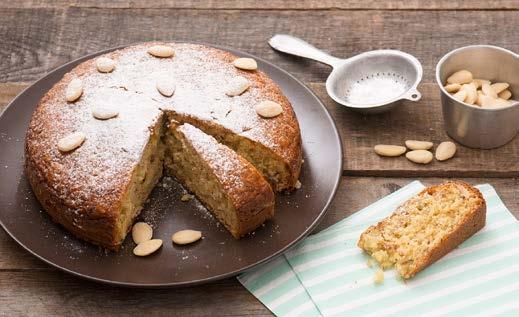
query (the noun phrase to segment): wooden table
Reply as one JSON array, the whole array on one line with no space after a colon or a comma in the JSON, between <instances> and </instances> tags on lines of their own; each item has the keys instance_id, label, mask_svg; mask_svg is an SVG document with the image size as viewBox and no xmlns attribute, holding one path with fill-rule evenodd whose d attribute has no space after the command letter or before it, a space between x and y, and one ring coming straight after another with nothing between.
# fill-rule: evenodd
<instances>
[{"instance_id":1,"label":"wooden table","mask_svg":"<svg viewBox=\"0 0 519 317\"><path fill-rule=\"evenodd\" d=\"M442 127L439 92L434 81L435 64L443 54L457 47L479 43L488 43L519 51L519 0L444 0L436 1L420 0L400 1L339 0L210 1L184 0L171 3L165 0L142 0L105 2L101 0L74 1L56 0L0 1L0 110L25 87L54 68L83 55L114 46L149 40L197 41L229 46L257 55L278 65L305 82L324 102L338 125L344 145L344 166L343 179L337 196L317 231L330 225L415 179L431 184L447 178L459 178L475 184L487 182L495 187L511 211L519 217L519 137L501 148L492 150L474 150L460 146L454 159L422 166L411 163L404 158L386 159L373 155L372 148L377 143L399 144L410 138L426 139L438 143L448 139ZM61 272L32 257L0 230L0 315L100 316L109 314L126 315L180 315L184 316L245 315L263 316L271 313L233 278L202 286L179 289L143 290L112 287L83 280ZM424 78L419 88L424 97L417 103L406 103L390 113L376 116L363 116L336 105L325 93L324 82L330 70L324 65L279 54L269 48L267 41L274 33L289 33L303 38L338 57L348 57L369 50L386 48L399 49L415 55L424 66Z\"/></svg>"}]
</instances>

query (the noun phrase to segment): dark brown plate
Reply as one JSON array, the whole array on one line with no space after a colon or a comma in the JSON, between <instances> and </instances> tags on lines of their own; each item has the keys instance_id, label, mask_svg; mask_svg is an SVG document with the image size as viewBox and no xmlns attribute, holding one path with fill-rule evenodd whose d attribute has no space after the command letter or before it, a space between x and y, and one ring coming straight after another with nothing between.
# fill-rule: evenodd
<instances>
[{"instance_id":1,"label":"dark brown plate","mask_svg":"<svg viewBox=\"0 0 519 317\"><path fill-rule=\"evenodd\" d=\"M0 118L0 222L9 235L28 251L47 263L70 273L96 281L128 286L147 287L176 286L203 283L235 275L276 256L300 240L312 230L323 216L337 189L342 171L342 153L339 135L332 119L320 100L303 84L287 72L257 57L231 49L218 47L240 56L250 56L257 60L260 68L277 83L292 103L301 127L305 161L303 165L301 180L302 188L294 193L277 197L275 218L250 236L237 241L195 200L187 203L179 201L183 189L171 179L164 180L153 192L140 217L154 225L154 237L163 239L164 245L158 252L144 259L132 256L133 242L129 236L118 253L107 252L75 238L49 218L35 198L23 172L25 132L31 115L42 95L76 65L92 57L118 48L111 49L86 56L58 68L39 80L14 99ZM185 228L202 230L204 239L190 246L179 247L171 243L171 234Z\"/></svg>"}]
</instances>

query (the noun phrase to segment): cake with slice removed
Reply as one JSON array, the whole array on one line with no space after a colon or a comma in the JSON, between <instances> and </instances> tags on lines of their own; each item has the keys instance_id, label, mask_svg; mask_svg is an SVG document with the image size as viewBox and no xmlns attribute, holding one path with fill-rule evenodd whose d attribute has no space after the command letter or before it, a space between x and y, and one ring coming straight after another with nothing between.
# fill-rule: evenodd
<instances>
[{"instance_id":1,"label":"cake with slice removed","mask_svg":"<svg viewBox=\"0 0 519 317\"><path fill-rule=\"evenodd\" d=\"M169 173L174 176L192 192L197 196L200 201L207 207L235 238L239 238L260 226L267 220L273 217L275 197L270 185L253 165L226 146L217 142L215 138L206 134L197 128L189 124L181 124L171 119L168 130L164 136L166 147L165 165Z\"/></svg>"},{"instance_id":2,"label":"cake with slice removed","mask_svg":"<svg viewBox=\"0 0 519 317\"><path fill-rule=\"evenodd\" d=\"M471 236L484 227L486 219L486 204L479 190L466 183L458 181L451 181L439 185L428 187L396 209L392 215L375 225L370 227L362 233L358 242L358 246L373 257L383 269L395 266L400 276L406 279L411 278L419 272L445 255Z\"/></svg>"},{"instance_id":3,"label":"cake with slice removed","mask_svg":"<svg viewBox=\"0 0 519 317\"><path fill-rule=\"evenodd\" d=\"M259 69L245 70L234 65L237 56L215 48L197 44L152 42L134 45L107 53L80 63L55 84L41 99L32 116L25 141L25 172L36 196L52 219L80 238L112 250L118 249L153 188L163 174L165 123L172 119L195 126L231 149L255 168L251 173L252 180L243 179L250 183L260 172L275 192L295 190L301 169L302 147L298 121L289 101L274 81ZM255 212L256 205L268 210L267 205L257 204L266 191L263 181L255 197L251 190L239 202L242 209ZM256 220L268 214L259 211L250 221L240 218L241 223L232 223L233 235L238 236L244 233L243 228L256 226ZM266 101L275 102L282 111L273 117L263 116L257 112L255 106ZM65 141L66 147L60 146ZM211 206L206 198L205 203Z\"/></svg>"}]
</instances>

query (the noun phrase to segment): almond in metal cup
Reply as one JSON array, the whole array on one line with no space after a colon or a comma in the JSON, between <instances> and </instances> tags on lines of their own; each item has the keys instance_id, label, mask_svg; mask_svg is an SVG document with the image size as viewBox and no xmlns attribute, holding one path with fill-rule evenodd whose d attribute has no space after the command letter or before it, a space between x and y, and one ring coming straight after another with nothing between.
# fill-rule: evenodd
<instances>
[{"instance_id":1,"label":"almond in metal cup","mask_svg":"<svg viewBox=\"0 0 519 317\"><path fill-rule=\"evenodd\" d=\"M519 131L519 126L517 122L519 118L519 102L513 102L508 106L497 108L482 108L476 105L472 105L459 101L444 88L449 76L462 69L468 70L477 78L483 78L495 82L505 82L510 84L509 90L512 94L512 98L519 95L519 55L509 50L495 46L485 45L473 45L456 49L443 56L436 66L436 79L441 93L442 111L446 132L456 141L468 147L486 149L500 147L513 139Z\"/></svg>"}]
</instances>

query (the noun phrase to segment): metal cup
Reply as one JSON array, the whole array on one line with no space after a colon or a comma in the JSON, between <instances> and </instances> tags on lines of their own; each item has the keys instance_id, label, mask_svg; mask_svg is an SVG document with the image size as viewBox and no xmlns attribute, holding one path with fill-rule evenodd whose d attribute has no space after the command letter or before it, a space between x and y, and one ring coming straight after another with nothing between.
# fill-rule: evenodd
<instances>
[{"instance_id":1,"label":"metal cup","mask_svg":"<svg viewBox=\"0 0 519 317\"><path fill-rule=\"evenodd\" d=\"M519 101L509 106L495 109L489 109L468 105L453 98L444 88L447 78L455 72L464 69L468 70L477 78L486 79L492 82L506 82L510 84L509 89L512 93L512 98L519 99L519 55L507 49L488 45L473 45L456 49L443 56L436 66L436 80L440 88L444 125L447 132L453 139L468 147L486 149L495 148L503 145L512 140L519 131Z\"/></svg>"}]
</instances>

